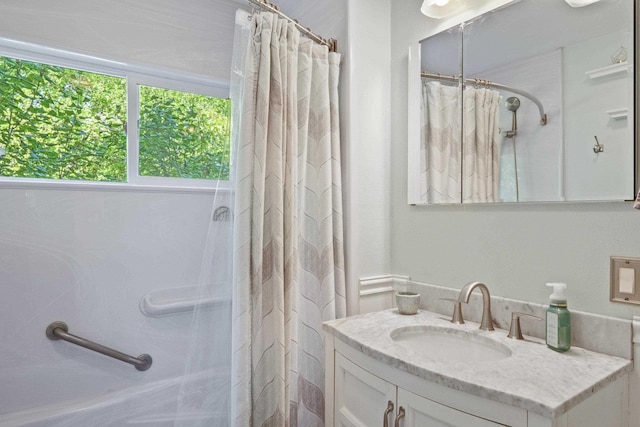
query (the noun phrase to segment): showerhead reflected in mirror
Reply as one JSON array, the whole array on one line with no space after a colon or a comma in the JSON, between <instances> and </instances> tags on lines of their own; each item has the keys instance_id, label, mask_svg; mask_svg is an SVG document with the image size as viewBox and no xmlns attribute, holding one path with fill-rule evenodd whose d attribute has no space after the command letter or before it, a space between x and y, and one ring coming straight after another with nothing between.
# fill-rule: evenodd
<instances>
[{"instance_id":1,"label":"showerhead reflected in mirror","mask_svg":"<svg viewBox=\"0 0 640 427\"><path fill-rule=\"evenodd\" d=\"M515 97L508 97L505 103L505 106L509 111L516 112L517 110L520 106L520 102L519 98Z\"/></svg>"},{"instance_id":2,"label":"showerhead reflected in mirror","mask_svg":"<svg viewBox=\"0 0 640 427\"><path fill-rule=\"evenodd\" d=\"M417 156L416 144L420 147L420 169L410 161L409 179L418 181L410 184L409 202L413 204L576 201L633 199L634 190L634 136L635 132L634 95L634 0L607 0L576 9L556 0L522 0L488 13L453 29L437 34L422 41L419 48L420 64L420 97L410 95L410 110L421 109L420 141L410 140L409 149ZM594 154L593 147L594 134L607 148L606 152ZM408 135L418 135L410 129Z\"/></svg>"}]
</instances>

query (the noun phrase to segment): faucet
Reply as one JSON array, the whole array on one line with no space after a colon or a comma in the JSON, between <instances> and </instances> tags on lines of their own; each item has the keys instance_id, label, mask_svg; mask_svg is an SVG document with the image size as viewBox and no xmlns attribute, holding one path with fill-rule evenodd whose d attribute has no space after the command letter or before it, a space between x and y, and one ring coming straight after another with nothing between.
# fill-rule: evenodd
<instances>
[{"instance_id":1,"label":"faucet","mask_svg":"<svg viewBox=\"0 0 640 427\"><path fill-rule=\"evenodd\" d=\"M486 285L480 282L470 282L461 289L456 302L456 306L460 303L469 303L470 296L474 289L479 288L482 294L483 308L483 312L480 325L480 329L489 331L494 330L491 311L490 293ZM460 313L460 319L462 317Z\"/></svg>"}]
</instances>

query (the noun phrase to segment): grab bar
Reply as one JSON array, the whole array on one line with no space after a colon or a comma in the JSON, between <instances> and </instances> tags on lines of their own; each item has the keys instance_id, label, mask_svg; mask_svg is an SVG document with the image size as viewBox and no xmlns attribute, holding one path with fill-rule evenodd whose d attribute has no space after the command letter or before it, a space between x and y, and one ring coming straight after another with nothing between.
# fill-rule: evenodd
<instances>
[{"instance_id":1,"label":"grab bar","mask_svg":"<svg viewBox=\"0 0 640 427\"><path fill-rule=\"evenodd\" d=\"M195 286L159 289L150 292L143 296L139 304L140 311L146 316L154 318L180 314L193 313L196 308L199 310L205 310L228 306L231 301L229 297L204 295L203 287Z\"/></svg>"},{"instance_id":2,"label":"grab bar","mask_svg":"<svg viewBox=\"0 0 640 427\"><path fill-rule=\"evenodd\" d=\"M130 364L135 366L138 371L144 371L150 368L152 363L152 359L150 355L146 354L140 354L137 358L120 352L110 348L68 333L68 328L67 324L61 321L54 321L46 328L46 336L52 340L63 340L102 354Z\"/></svg>"}]
</instances>

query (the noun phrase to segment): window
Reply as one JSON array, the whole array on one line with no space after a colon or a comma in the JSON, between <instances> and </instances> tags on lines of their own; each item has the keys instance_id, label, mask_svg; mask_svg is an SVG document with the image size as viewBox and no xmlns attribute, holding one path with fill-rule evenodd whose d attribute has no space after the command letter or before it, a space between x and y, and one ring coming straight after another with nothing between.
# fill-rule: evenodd
<instances>
[{"instance_id":1,"label":"window","mask_svg":"<svg viewBox=\"0 0 640 427\"><path fill-rule=\"evenodd\" d=\"M76 61L74 53L58 58L31 52L26 55L6 55L0 44L0 74L0 180L32 178L57 182L64 180L110 182L168 186L213 187L215 180L225 181L229 179L231 101L225 97L228 87L202 78L146 68L142 70L93 58Z\"/></svg>"},{"instance_id":2,"label":"window","mask_svg":"<svg viewBox=\"0 0 640 427\"><path fill-rule=\"evenodd\" d=\"M126 79L4 57L0 57L0 147L2 151L0 159L0 172L2 176L17 177L108 181L126 181L126 137L124 126L126 119Z\"/></svg>"},{"instance_id":3,"label":"window","mask_svg":"<svg viewBox=\"0 0 640 427\"><path fill-rule=\"evenodd\" d=\"M139 86L140 106L139 139L139 175L144 176L229 180L229 171L230 103L228 99L224 99L143 85Z\"/></svg>"}]
</instances>

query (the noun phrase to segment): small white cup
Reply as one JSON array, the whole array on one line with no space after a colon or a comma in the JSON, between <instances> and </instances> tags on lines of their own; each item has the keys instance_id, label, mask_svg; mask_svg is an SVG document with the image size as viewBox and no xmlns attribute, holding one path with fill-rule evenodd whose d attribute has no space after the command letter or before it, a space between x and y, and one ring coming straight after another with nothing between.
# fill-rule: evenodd
<instances>
[{"instance_id":1,"label":"small white cup","mask_svg":"<svg viewBox=\"0 0 640 427\"><path fill-rule=\"evenodd\" d=\"M396 292L395 294L396 302L398 313L406 315L413 315L417 313L420 299L420 294L415 292L403 291L401 292Z\"/></svg>"}]
</instances>

